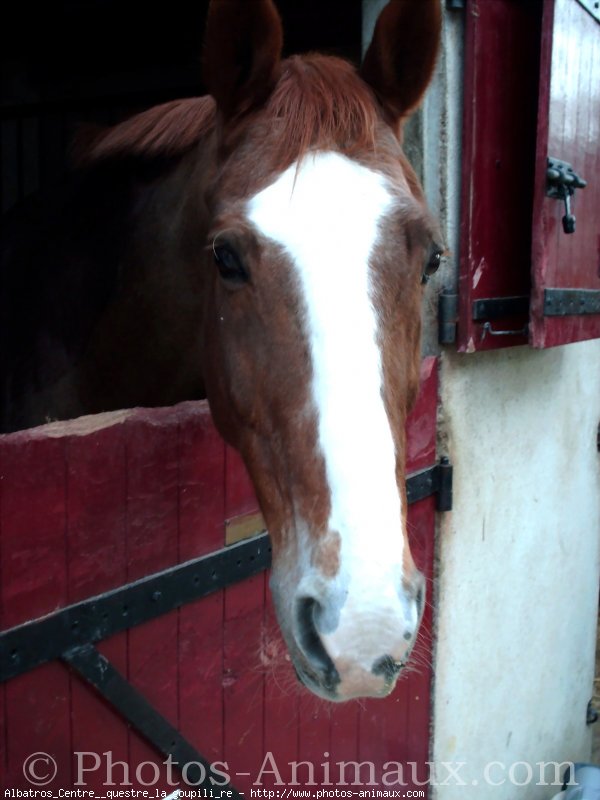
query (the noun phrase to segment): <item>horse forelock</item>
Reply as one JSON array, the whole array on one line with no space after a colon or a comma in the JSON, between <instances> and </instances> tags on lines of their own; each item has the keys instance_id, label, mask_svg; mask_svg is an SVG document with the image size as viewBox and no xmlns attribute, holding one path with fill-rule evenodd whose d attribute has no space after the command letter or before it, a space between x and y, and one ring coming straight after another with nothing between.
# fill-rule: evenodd
<instances>
[{"instance_id":1,"label":"horse forelock","mask_svg":"<svg viewBox=\"0 0 600 800\"><path fill-rule=\"evenodd\" d=\"M376 148L378 125L381 119L381 112L371 89L365 84L352 64L339 58L317 54L292 57L283 62L281 76L262 113L265 121L273 130L277 138L273 153L274 167L283 169L293 162L300 162L310 150L334 150L350 157Z\"/></svg>"},{"instance_id":2,"label":"horse forelock","mask_svg":"<svg viewBox=\"0 0 600 800\"><path fill-rule=\"evenodd\" d=\"M373 153L376 149L378 127L382 119L382 112L372 91L361 78L353 65L339 58L316 54L289 57L283 62L280 77L273 91L263 105L246 116L229 121L222 131L224 139L237 140L251 126L257 125L271 132L269 150L270 169L279 171L302 159L310 150L335 150L351 157L360 153ZM83 128L76 137L73 148L73 158L77 165L84 166L112 159L135 157L149 159L179 157L190 150L215 131L218 117L215 101L210 95L198 98L185 98L156 106L110 128Z\"/></svg>"}]
</instances>

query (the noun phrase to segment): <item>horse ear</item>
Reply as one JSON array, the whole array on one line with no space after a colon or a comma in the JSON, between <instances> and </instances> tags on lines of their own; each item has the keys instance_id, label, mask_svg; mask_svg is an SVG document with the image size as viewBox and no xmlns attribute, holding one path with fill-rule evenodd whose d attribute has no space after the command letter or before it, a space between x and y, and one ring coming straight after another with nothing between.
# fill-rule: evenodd
<instances>
[{"instance_id":1,"label":"horse ear","mask_svg":"<svg viewBox=\"0 0 600 800\"><path fill-rule=\"evenodd\" d=\"M391 0L378 17L372 41L365 56L361 69L362 77L373 89L395 124L417 107L429 83L434 69L440 39L441 23L440 0Z\"/></svg>"},{"instance_id":2,"label":"horse ear","mask_svg":"<svg viewBox=\"0 0 600 800\"><path fill-rule=\"evenodd\" d=\"M211 0L208 14L204 53L204 77L207 88L216 101L218 108L226 119L244 114L263 103L272 91L279 75L283 37L281 20L272 0Z\"/></svg>"}]
</instances>

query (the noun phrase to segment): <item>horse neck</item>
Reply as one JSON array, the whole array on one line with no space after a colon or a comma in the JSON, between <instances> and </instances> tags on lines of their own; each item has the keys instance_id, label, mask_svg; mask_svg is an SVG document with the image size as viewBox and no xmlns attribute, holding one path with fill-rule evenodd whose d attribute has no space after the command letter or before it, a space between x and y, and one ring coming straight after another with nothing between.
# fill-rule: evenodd
<instances>
[{"instance_id":1,"label":"horse neck","mask_svg":"<svg viewBox=\"0 0 600 800\"><path fill-rule=\"evenodd\" d=\"M119 290L94 334L88 361L79 377L84 393L83 403L94 411L96 402L106 408L139 405L157 406L205 396L201 367L204 286L201 267L208 223L202 188L206 179L209 159L200 146L152 179L133 183L130 233L124 245L120 267ZM108 374L112 377L108 385L102 378Z\"/></svg>"}]
</instances>

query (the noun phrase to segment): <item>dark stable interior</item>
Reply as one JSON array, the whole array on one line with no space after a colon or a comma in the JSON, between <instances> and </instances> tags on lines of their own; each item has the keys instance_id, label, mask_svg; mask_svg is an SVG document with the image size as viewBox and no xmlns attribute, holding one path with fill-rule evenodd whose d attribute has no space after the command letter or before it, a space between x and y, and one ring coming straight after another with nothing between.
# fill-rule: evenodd
<instances>
[{"instance_id":1,"label":"dark stable interior","mask_svg":"<svg viewBox=\"0 0 600 800\"><path fill-rule=\"evenodd\" d=\"M1 200L3 213L37 189L51 185L65 170L68 148L74 132L82 122L111 124L145 108L174 98L204 94L201 76L201 50L208 0L174 0L164 7L135 0L64 0L60 2L31 4L10 4L3 12L0 40L1 78L1 141L2 167ZM313 50L324 51L356 60L360 58L361 28L361 0L276 0L284 22L286 54Z\"/></svg>"}]
</instances>

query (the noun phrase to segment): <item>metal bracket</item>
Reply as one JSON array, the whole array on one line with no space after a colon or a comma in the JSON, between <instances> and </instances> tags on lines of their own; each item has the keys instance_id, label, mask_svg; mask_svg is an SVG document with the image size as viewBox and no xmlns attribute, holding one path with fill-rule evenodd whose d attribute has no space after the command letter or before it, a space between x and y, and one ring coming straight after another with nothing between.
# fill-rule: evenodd
<instances>
[{"instance_id":1,"label":"metal bracket","mask_svg":"<svg viewBox=\"0 0 600 800\"><path fill-rule=\"evenodd\" d=\"M570 289L547 288L544 292L544 298L543 315L552 317L561 316L577 315L600 314L600 290Z\"/></svg>"},{"instance_id":2,"label":"metal bracket","mask_svg":"<svg viewBox=\"0 0 600 800\"><path fill-rule=\"evenodd\" d=\"M121 674L92 644L86 644L63 653L62 658L80 677L93 686L106 701L140 734L162 755L181 772L186 783L196 788L213 789L217 784L221 792L225 789L230 797L242 800L241 796L230 783L223 785L223 774L211 779L211 765Z\"/></svg>"},{"instance_id":3,"label":"metal bracket","mask_svg":"<svg viewBox=\"0 0 600 800\"><path fill-rule=\"evenodd\" d=\"M70 649L107 638L112 635L160 616L224 587L263 571L271 564L271 548L267 533L254 538L149 576L100 595L66 607L42 618L25 623L0 633L0 683L44 663L59 658Z\"/></svg>"},{"instance_id":4,"label":"metal bracket","mask_svg":"<svg viewBox=\"0 0 600 800\"><path fill-rule=\"evenodd\" d=\"M528 315L530 299L528 295L516 296L492 298L486 298L475 300L472 306L472 317L473 321L492 321L509 317Z\"/></svg>"}]
</instances>

